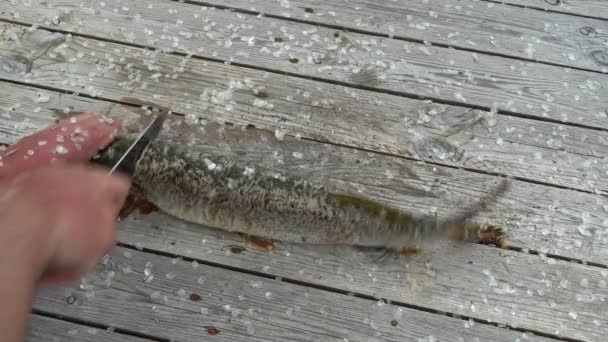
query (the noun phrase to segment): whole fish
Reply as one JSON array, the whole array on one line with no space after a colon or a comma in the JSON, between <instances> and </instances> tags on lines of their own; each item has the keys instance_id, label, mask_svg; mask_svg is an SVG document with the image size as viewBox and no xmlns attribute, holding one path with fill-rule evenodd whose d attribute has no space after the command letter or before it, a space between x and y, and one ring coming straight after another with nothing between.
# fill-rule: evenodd
<instances>
[{"instance_id":1,"label":"whole fish","mask_svg":"<svg viewBox=\"0 0 608 342\"><path fill-rule=\"evenodd\" d=\"M155 140L146 147L136 164L132 180L134 191L168 214L185 221L265 239L299 243L320 244L339 244L400 250L404 248L412 248L427 240L448 238L462 240L476 240L483 232L494 228L468 222L483 206L507 190L509 182L505 179L492 195L473 204L454 217L444 219L432 216L419 216L385 206L367 199L338 193L313 184L305 179L280 177L269 170L251 167L225 157L189 153L183 147L160 140ZM119 138L102 152L97 162L106 165L113 165L125 152L136 138L128 136Z\"/></svg>"}]
</instances>

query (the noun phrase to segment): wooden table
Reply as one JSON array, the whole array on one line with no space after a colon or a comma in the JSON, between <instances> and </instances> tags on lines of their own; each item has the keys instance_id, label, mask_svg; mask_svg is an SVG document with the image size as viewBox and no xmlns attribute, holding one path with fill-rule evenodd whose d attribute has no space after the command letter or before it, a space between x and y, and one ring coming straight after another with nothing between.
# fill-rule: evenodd
<instances>
[{"instance_id":1,"label":"wooden table","mask_svg":"<svg viewBox=\"0 0 608 342\"><path fill-rule=\"evenodd\" d=\"M98 270L72 286L42 289L35 299L28 341L604 341L608 340L608 61L608 2L601 0L544 1L540 0L424 0L377 1L365 0L151 0L147 1L1 0L0 7L2 38L0 45L0 143L10 144L61 117L90 110L123 120L128 128L140 128L151 118L141 106L150 103L171 108L175 112L164 133L200 153L219 153L308 178L406 210L447 215L491 191L503 175L513 176L513 188L479 218L507 229L509 245L503 249L487 245L439 241L426 246L418 256L382 259L382 251L333 246L325 247L277 242L274 252L258 248L246 237L179 221L160 212L134 213L120 223L119 244L99 265Z\"/></svg>"}]
</instances>

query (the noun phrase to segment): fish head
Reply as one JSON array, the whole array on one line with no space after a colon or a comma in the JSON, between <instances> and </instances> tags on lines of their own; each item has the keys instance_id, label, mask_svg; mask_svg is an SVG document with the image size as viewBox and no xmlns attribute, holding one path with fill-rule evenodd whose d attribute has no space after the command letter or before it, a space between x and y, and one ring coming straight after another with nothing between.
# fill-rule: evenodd
<instances>
[{"instance_id":1,"label":"fish head","mask_svg":"<svg viewBox=\"0 0 608 342\"><path fill-rule=\"evenodd\" d=\"M93 160L94 163L102 166L110 168L114 166L125 154L136 139L136 135L127 135L123 136L120 136L116 138L107 146L102 150L99 153Z\"/></svg>"}]
</instances>

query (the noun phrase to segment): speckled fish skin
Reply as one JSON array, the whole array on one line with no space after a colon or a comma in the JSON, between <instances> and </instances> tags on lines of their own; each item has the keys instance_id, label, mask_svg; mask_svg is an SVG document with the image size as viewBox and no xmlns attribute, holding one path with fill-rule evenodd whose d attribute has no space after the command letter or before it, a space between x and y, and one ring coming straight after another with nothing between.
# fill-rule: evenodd
<instances>
[{"instance_id":1,"label":"speckled fish skin","mask_svg":"<svg viewBox=\"0 0 608 342\"><path fill-rule=\"evenodd\" d=\"M219 157L196 155L157 139L146 147L136 166L132 181L138 192L164 212L183 220L233 232L237 232L261 238L288 242L318 244L339 244L397 249L417 246L420 242L432 239L477 237L481 226L466 222L478 213L485 199L473 204L461 215L447 219L425 216L417 217L408 213L389 208L369 200L331 192L301 179L290 178L286 179L277 178L275 174L261 169L249 169L250 165L240 165L235 161ZM101 156L99 160L102 164L113 165L131 144L134 138L124 137L115 141ZM504 181L498 188L492 198L507 191L508 182Z\"/></svg>"}]
</instances>

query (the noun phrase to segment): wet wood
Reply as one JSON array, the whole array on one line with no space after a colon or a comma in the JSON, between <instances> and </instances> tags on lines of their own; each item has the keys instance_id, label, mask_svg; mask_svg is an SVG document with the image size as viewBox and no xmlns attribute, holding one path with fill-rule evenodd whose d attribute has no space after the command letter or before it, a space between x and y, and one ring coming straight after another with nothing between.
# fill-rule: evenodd
<instances>
[{"instance_id":1,"label":"wet wood","mask_svg":"<svg viewBox=\"0 0 608 342\"><path fill-rule=\"evenodd\" d=\"M75 31L90 35L172 50L233 63L247 64L253 67L293 73L348 85L414 97L418 96L489 109L494 106L503 111L608 129L606 107L601 99L608 98L608 74L597 73L541 64L477 53L407 42L303 24L214 11L200 13L198 18L181 15L202 7L163 1L150 9L135 0L127 13L115 12L111 8L90 10L75 8L71 1L62 7L69 12L71 20L65 20L57 28ZM211 63L208 72L226 76L238 73L255 81L264 73ZM98 43L90 42L87 48L78 47L87 40L74 39L68 51L74 69L90 58L86 55L80 59L70 52L87 54ZM182 77L194 77L190 72L175 70L177 65L186 64L183 68L206 63L198 60L176 61L160 70L161 75L178 73ZM37 12L25 11L20 17L28 26L34 23L56 28L50 21L41 20ZM164 24L171 10L177 11L179 25ZM596 48L600 60L607 59L603 38L597 38L600 49ZM43 17L51 17L62 10L52 9ZM120 47L106 43L108 53ZM142 13L137 21L130 19L134 13ZM266 77L270 81L282 76L273 74ZM219 26L215 31L207 31L206 26L214 27ZM293 79L289 84L300 84L300 79ZM276 37L289 40L282 43L276 41ZM157 74L149 83L160 81ZM583 47L576 45L576 51L585 51ZM563 52L564 46L557 44L557 49ZM122 64L119 58L114 58L114 63ZM166 78L159 85L168 86ZM301 87L303 92L315 87ZM157 73L148 72L146 78ZM515 33L517 42L522 39ZM311 100L321 101L311 95ZM353 93L350 89L343 96ZM198 98L200 93L190 95Z\"/></svg>"},{"instance_id":2,"label":"wet wood","mask_svg":"<svg viewBox=\"0 0 608 342\"><path fill-rule=\"evenodd\" d=\"M394 341L434 339L438 341L513 341L523 337L524 333L476 322L471 323L464 320L365 299L284 282L279 279L266 278L122 248L116 248L96 273L88 277L84 291L76 284L68 289L46 289L36 299L34 308L86 320L94 320L100 323L131 331L183 342L207 340L236 342L243 341L326 341L330 342L357 341ZM527 335L530 341L549 342L555 340ZM201 296L201 301L193 301L189 298L193 292ZM70 297L76 298L71 305L65 299Z\"/></svg>"},{"instance_id":3,"label":"wet wood","mask_svg":"<svg viewBox=\"0 0 608 342\"><path fill-rule=\"evenodd\" d=\"M461 106L443 105L391 95L355 89L195 59L186 60L176 56L157 54L144 50L79 38L73 38L62 54L41 52L26 80L31 83L99 96L116 101L136 103L133 99L156 102L179 112L199 116L212 121L224 121L270 129L333 143L363 148L443 164L502 174L589 191L605 192L608 188L604 174L607 162L605 158L608 140L605 132L489 113ZM8 60L18 48L5 40L4 54ZM3 77L19 81L24 80L22 74L3 71ZM152 60L158 60L152 72L145 64ZM590 106L602 106L602 101L585 101ZM7 30L24 30L7 24ZM579 106L565 97L568 106ZM65 79L66 74L72 75L72 81ZM174 66L184 64L182 71ZM587 111L584 107L576 109Z\"/></svg>"},{"instance_id":4,"label":"wet wood","mask_svg":"<svg viewBox=\"0 0 608 342\"><path fill-rule=\"evenodd\" d=\"M110 329L103 329L96 327L92 327L63 321L59 319L46 317L37 315L32 315L30 319L28 334L25 340L27 342L47 342L51 341L56 342L121 342L148 342L153 340L135 337L114 332Z\"/></svg>"}]
</instances>

